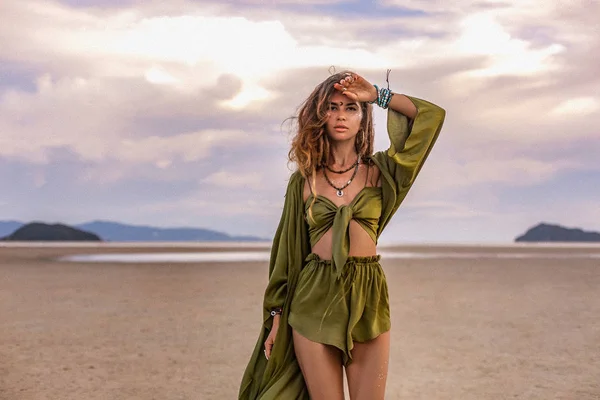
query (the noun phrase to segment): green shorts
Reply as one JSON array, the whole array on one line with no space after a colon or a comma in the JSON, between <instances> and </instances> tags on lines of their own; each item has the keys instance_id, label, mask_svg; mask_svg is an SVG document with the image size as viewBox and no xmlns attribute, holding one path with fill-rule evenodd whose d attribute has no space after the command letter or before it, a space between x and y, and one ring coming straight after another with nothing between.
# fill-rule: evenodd
<instances>
[{"instance_id":1,"label":"green shorts","mask_svg":"<svg viewBox=\"0 0 600 400\"><path fill-rule=\"evenodd\" d=\"M299 275L297 287L290 306L289 325L301 335L312 341L335 346L342 351L344 365L348 365L352 360L351 352L354 342L366 342L391 329L388 289L384 272L379 262L380 255L362 257L350 256L344 266L341 279L336 279L336 274L330 260L323 260L317 255L312 253L307 256L305 265Z\"/></svg>"}]
</instances>

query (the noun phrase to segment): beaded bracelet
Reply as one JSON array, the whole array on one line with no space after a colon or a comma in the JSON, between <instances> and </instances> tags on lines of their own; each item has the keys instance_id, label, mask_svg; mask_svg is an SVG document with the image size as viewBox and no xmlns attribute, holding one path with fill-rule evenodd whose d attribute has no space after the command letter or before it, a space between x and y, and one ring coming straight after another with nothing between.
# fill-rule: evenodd
<instances>
[{"instance_id":1,"label":"beaded bracelet","mask_svg":"<svg viewBox=\"0 0 600 400\"><path fill-rule=\"evenodd\" d=\"M381 108L386 109L387 109L393 95L394 95L391 90L386 88L382 88L378 96L378 104Z\"/></svg>"},{"instance_id":2,"label":"beaded bracelet","mask_svg":"<svg viewBox=\"0 0 600 400\"><path fill-rule=\"evenodd\" d=\"M375 87L377 95L376 99L372 101L368 101L369 105L370 104L378 103L379 101L379 88L376 84L372 85Z\"/></svg>"},{"instance_id":3,"label":"beaded bracelet","mask_svg":"<svg viewBox=\"0 0 600 400\"><path fill-rule=\"evenodd\" d=\"M371 104L376 103L383 109L387 109L391 100L391 99L394 94L390 89L386 88L382 88L380 89L377 85L373 85L375 88L377 92L377 97L374 101L367 102Z\"/></svg>"}]
</instances>

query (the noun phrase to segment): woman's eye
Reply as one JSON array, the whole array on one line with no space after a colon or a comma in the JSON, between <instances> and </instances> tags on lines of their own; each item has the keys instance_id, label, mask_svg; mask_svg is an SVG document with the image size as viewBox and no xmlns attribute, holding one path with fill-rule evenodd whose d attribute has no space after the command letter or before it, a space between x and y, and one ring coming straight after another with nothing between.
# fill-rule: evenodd
<instances>
[{"instance_id":1,"label":"woman's eye","mask_svg":"<svg viewBox=\"0 0 600 400\"><path fill-rule=\"evenodd\" d=\"M353 111L357 111L357 108L355 107L349 107L348 110Z\"/></svg>"}]
</instances>

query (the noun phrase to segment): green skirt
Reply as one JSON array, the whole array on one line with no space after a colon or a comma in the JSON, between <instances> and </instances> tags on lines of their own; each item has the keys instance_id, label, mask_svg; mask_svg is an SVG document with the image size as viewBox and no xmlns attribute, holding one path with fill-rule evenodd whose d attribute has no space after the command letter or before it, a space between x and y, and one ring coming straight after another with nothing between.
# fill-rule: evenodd
<instances>
[{"instance_id":1,"label":"green skirt","mask_svg":"<svg viewBox=\"0 0 600 400\"><path fill-rule=\"evenodd\" d=\"M350 364L352 360L351 352L355 342L366 342L391 329L388 289L384 272L379 262L380 255L362 257L350 256L344 266L341 279L336 279L336 275L330 260L323 260L314 252L307 256L305 264L299 275L297 287L290 305L288 324L301 335L312 341L334 346L341 350L344 365Z\"/></svg>"}]
</instances>

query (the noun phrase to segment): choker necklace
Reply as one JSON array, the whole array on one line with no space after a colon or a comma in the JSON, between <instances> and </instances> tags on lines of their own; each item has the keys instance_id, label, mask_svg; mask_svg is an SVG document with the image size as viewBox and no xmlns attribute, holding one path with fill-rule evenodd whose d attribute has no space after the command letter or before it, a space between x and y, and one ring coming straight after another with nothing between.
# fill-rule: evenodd
<instances>
[{"instance_id":1,"label":"choker necklace","mask_svg":"<svg viewBox=\"0 0 600 400\"><path fill-rule=\"evenodd\" d=\"M354 163L346 169L344 170L339 171L332 169L329 165L325 164L325 166L329 171L334 173L341 174L349 171L353 168L359 163L360 159L360 157L358 157L355 163Z\"/></svg>"},{"instance_id":2,"label":"choker necklace","mask_svg":"<svg viewBox=\"0 0 600 400\"><path fill-rule=\"evenodd\" d=\"M323 172L324 176L329 185L336 189L336 195L341 198L344 194L343 189L350 185L352 181L355 177L358 171L358 168L359 164L357 159L357 163L355 163L354 167L355 169L353 173L351 178L348 180L346 184L339 188L334 185L330 180L327 175L326 171L324 169Z\"/></svg>"}]
</instances>

